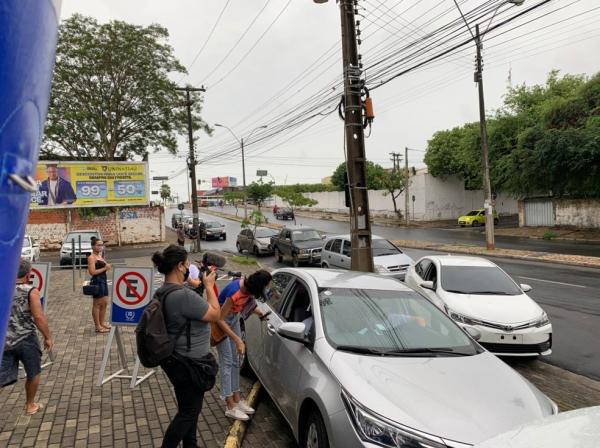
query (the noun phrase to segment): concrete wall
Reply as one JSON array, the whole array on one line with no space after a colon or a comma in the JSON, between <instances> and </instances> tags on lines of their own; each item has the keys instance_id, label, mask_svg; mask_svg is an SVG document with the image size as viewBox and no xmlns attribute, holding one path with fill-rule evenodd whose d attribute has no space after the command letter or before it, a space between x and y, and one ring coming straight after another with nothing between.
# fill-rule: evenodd
<instances>
[{"instance_id":1,"label":"concrete wall","mask_svg":"<svg viewBox=\"0 0 600 448\"><path fill-rule=\"evenodd\" d=\"M553 202L555 218L555 225L573 226L581 228L600 228L600 200L594 199L583 199L579 200L571 199L554 199Z\"/></svg>"},{"instance_id":2,"label":"concrete wall","mask_svg":"<svg viewBox=\"0 0 600 448\"><path fill-rule=\"evenodd\" d=\"M105 216L99 216L87 219L79 215L78 209L34 210L30 212L26 233L32 236L39 241L42 249L57 249L67 233L72 230L85 230L89 229L98 230L109 245L114 245L157 242L165 241L166 237L164 219L164 210L160 207L134 207L132 208L122 208Z\"/></svg>"}]
</instances>

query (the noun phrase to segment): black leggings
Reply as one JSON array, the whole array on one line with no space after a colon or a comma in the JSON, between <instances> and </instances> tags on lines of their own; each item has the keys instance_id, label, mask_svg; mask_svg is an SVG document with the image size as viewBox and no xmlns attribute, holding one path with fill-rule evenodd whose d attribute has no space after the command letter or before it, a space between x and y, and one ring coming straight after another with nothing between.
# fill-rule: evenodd
<instances>
[{"instance_id":1,"label":"black leggings","mask_svg":"<svg viewBox=\"0 0 600 448\"><path fill-rule=\"evenodd\" d=\"M198 447L196 435L198 419L202 408L204 392L199 389L192 386L191 378L185 365L171 357L161 365L174 387L178 408L178 412L171 422L165 433L162 446L164 448L176 448L181 440L184 448L194 448Z\"/></svg>"}]
</instances>

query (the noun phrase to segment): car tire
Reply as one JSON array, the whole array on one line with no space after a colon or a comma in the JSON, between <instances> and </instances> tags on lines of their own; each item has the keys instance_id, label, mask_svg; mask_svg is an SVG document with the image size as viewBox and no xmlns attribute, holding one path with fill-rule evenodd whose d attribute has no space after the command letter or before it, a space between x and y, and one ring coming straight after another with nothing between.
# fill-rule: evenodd
<instances>
[{"instance_id":1,"label":"car tire","mask_svg":"<svg viewBox=\"0 0 600 448\"><path fill-rule=\"evenodd\" d=\"M247 378L252 379L256 379L256 375L249 364L247 352L243 357L241 361L240 368L240 373ZM245 345L246 343L246 336L245 323L243 319L240 319L240 326L241 338Z\"/></svg>"},{"instance_id":2,"label":"car tire","mask_svg":"<svg viewBox=\"0 0 600 448\"><path fill-rule=\"evenodd\" d=\"M309 415L306 421L301 448L329 448L327 430L323 419L318 411L314 410Z\"/></svg>"},{"instance_id":3,"label":"car tire","mask_svg":"<svg viewBox=\"0 0 600 448\"><path fill-rule=\"evenodd\" d=\"M277 261L281 263L283 261L283 257L281 253L277 247L274 250L274 254L277 260Z\"/></svg>"},{"instance_id":4,"label":"car tire","mask_svg":"<svg viewBox=\"0 0 600 448\"><path fill-rule=\"evenodd\" d=\"M327 263L323 262L322 264L321 262L321 268L328 269L329 267Z\"/></svg>"},{"instance_id":5,"label":"car tire","mask_svg":"<svg viewBox=\"0 0 600 448\"><path fill-rule=\"evenodd\" d=\"M296 254L292 254L292 264L295 268L299 267L300 261L299 263L298 255Z\"/></svg>"},{"instance_id":6,"label":"car tire","mask_svg":"<svg viewBox=\"0 0 600 448\"><path fill-rule=\"evenodd\" d=\"M472 223L472 227L477 227L479 226L479 222L476 220L475 219Z\"/></svg>"},{"instance_id":7,"label":"car tire","mask_svg":"<svg viewBox=\"0 0 600 448\"><path fill-rule=\"evenodd\" d=\"M243 251L238 241L236 244L236 247L239 253L243 253Z\"/></svg>"}]
</instances>

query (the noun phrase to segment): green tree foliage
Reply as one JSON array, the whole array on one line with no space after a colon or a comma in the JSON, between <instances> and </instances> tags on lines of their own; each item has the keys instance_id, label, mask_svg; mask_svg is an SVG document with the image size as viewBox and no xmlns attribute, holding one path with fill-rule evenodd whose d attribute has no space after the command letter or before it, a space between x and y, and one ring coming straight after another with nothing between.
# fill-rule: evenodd
<instances>
[{"instance_id":1,"label":"green tree foliage","mask_svg":"<svg viewBox=\"0 0 600 448\"><path fill-rule=\"evenodd\" d=\"M169 185L167 184L162 184L160 190L160 196L165 202L170 199L171 199L171 189Z\"/></svg>"},{"instance_id":2,"label":"green tree foliage","mask_svg":"<svg viewBox=\"0 0 600 448\"><path fill-rule=\"evenodd\" d=\"M383 167L370 161L367 161L367 188L370 190L378 190L382 189L381 181L384 171ZM344 162L337 167L332 176L332 184L339 190L343 190L346 182L346 163Z\"/></svg>"},{"instance_id":3,"label":"green tree foliage","mask_svg":"<svg viewBox=\"0 0 600 448\"><path fill-rule=\"evenodd\" d=\"M396 171L394 172L384 171L381 181L383 189L385 190L385 195L390 195L393 203L395 214L400 218L402 217L402 213L397 206L397 199L400 195L405 189L406 185L406 174L402 171Z\"/></svg>"},{"instance_id":4,"label":"green tree foliage","mask_svg":"<svg viewBox=\"0 0 600 448\"><path fill-rule=\"evenodd\" d=\"M298 207L311 207L317 204L319 202L311 198L306 197L301 193L289 187L278 188L276 193L279 197L286 202L293 211ZM296 224L295 213L294 215L294 221Z\"/></svg>"},{"instance_id":5,"label":"green tree foliage","mask_svg":"<svg viewBox=\"0 0 600 448\"><path fill-rule=\"evenodd\" d=\"M333 184L324 184L321 183L317 184L298 184L282 186L274 186L274 191L276 195L280 189L290 189L297 192L302 193L323 192L336 191L340 190Z\"/></svg>"},{"instance_id":6,"label":"green tree foliage","mask_svg":"<svg viewBox=\"0 0 600 448\"><path fill-rule=\"evenodd\" d=\"M567 75L559 77L558 72L552 71L544 85L527 86L523 85L509 89L505 97L504 106L489 119L488 124L492 189L517 195L552 194L556 196L589 197L600 197L600 73L588 78L583 76ZM429 142L425 160L433 176L458 175L464 179L467 188L481 188L481 154L478 123L470 123L461 127L437 132Z\"/></svg>"},{"instance_id":7,"label":"green tree foliage","mask_svg":"<svg viewBox=\"0 0 600 448\"><path fill-rule=\"evenodd\" d=\"M224 199L225 203L229 204L235 207L236 212L236 216L238 216L238 210L239 206L243 204L246 197L243 191L230 191L224 193Z\"/></svg>"},{"instance_id":8,"label":"green tree foliage","mask_svg":"<svg viewBox=\"0 0 600 448\"><path fill-rule=\"evenodd\" d=\"M251 199L255 202L259 209L259 211L262 206L263 202L273 194L273 182L264 183L262 179L258 182L253 182L248 186L246 191L247 197Z\"/></svg>"},{"instance_id":9,"label":"green tree foliage","mask_svg":"<svg viewBox=\"0 0 600 448\"><path fill-rule=\"evenodd\" d=\"M174 153L177 147L176 137L187 130L187 114L182 93L175 90L176 84L168 78L170 73L186 73L186 69L174 56L173 49L168 43L168 30L156 24L144 27L117 21L101 24L91 17L74 15L62 23L60 28L51 98L42 152L43 156L61 155L76 159L114 160L120 158L128 160L136 156L142 156L151 150L165 149ZM210 133L211 129L201 118L202 98L196 93L193 97L193 127Z\"/></svg>"}]
</instances>

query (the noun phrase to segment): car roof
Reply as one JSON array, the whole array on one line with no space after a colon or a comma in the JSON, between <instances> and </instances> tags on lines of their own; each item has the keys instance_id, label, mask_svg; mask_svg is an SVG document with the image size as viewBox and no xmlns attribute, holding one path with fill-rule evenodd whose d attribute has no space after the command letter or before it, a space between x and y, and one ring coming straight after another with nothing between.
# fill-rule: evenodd
<instances>
[{"instance_id":1,"label":"car roof","mask_svg":"<svg viewBox=\"0 0 600 448\"><path fill-rule=\"evenodd\" d=\"M443 266L470 266L497 267L494 263L486 259L481 257L467 256L443 255L433 255L429 256L426 256L426 258L436 260Z\"/></svg>"},{"instance_id":2,"label":"car roof","mask_svg":"<svg viewBox=\"0 0 600 448\"><path fill-rule=\"evenodd\" d=\"M301 277L306 276L311 277L319 288L363 289L371 289L395 291L413 291L412 289L398 280L371 273L366 273L344 270L313 268L281 268L274 273L285 272L295 274Z\"/></svg>"},{"instance_id":3,"label":"car roof","mask_svg":"<svg viewBox=\"0 0 600 448\"><path fill-rule=\"evenodd\" d=\"M341 235L328 235L326 236L326 240L337 239L337 238L342 239L351 240L351 235L349 234L345 234ZM376 235L372 235L372 240L382 240L386 238Z\"/></svg>"},{"instance_id":4,"label":"car roof","mask_svg":"<svg viewBox=\"0 0 600 448\"><path fill-rule=\"evenodd\" d=\"M312 227L298 226L288 226L286 227L285 227L281 230L290 230L294 231L301 230L317 230Z\"/></svg>"}]
</instances>

